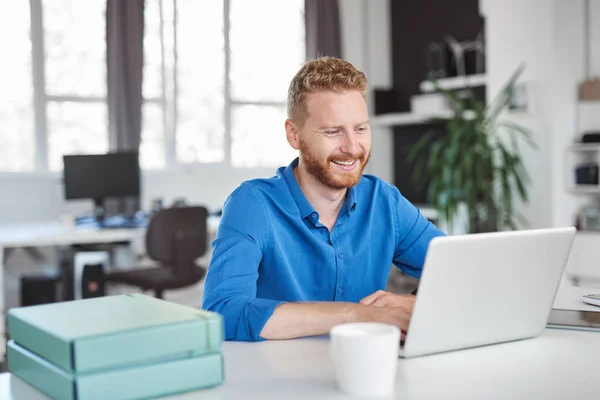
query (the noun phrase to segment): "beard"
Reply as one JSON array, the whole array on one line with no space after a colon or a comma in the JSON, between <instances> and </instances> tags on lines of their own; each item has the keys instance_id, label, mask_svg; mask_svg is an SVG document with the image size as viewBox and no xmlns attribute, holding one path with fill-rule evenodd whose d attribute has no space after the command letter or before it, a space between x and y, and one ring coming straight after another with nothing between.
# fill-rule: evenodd
<instances>
[{"instance_id":1,"label":"beard","mask_svg":"<svg viewBox=\"0 0 600 400\"><path fill-rule=\"evenodd\" d=\"M366 154L362 152L352 156L341 154L337 156L330 156L324 161L320 160L318 156L310 149L306 142L299 140L300 159L308 172L322 184L332 189L345 189L354 186L358 183L369 160L370 156L370 152ZM336 170L332 163L333 160L340 161L350 161L357 160L361 163L354 171L348 171Z\"/></svg>"}]
</instances>

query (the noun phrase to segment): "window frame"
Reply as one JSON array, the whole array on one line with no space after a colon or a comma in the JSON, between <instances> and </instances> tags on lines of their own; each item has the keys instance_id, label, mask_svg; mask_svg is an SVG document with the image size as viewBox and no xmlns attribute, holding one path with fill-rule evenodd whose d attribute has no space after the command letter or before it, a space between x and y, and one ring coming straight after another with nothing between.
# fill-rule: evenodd
<instances>
[{"instance_id":1,"label":"window frame","mask_svg":"<svg viewBox=\"0 0 600 400\"><path fill-rule=\"evenodd\" d=\"M244 106L249 105L279 107L287 107L287 102L267 101L253 101L237 99L232 95L230 73L231 69L230 18L231 0L222 0L223 4L224 68L223 94L224 98L224 111L223 115L224 133L223 143L224 149L224 156L221 162L182 162L178 160L176 152L177 112L178 86L177 73L178 59L177 55L178 47L177 38L178 34L177 23L177 0L157 0L159 4L161 25L161 58L162 62L161 77L163 83L162 88L162 97L158 99L144 99L144 102L154 100L162 103L165 122L164 127L165 169L200 168L211 166L235 169L259 169L272 168L277 166L243 167L235 167L232 162L232 109L237 106ZM165 83L168 78L165 72L164 18L163 9L163 1L173 1L174 16L173 20L174 54L174 65L172 103L172 110L169 110ZM307 59L306 53L303 60Z\"/></svg>"},{"instance_id":2,"label":"window frame","mask_svg":"<svg viewBox=\"0 0 600 400\"><path fill-rule=\"evenodd\" d=\"M30 28L31 34L32 56L33 90L34 126L35 134L35 167L34 171L29 171L23 173L43 174L45 173L62 175L62 171L51 171L49 163L48 143L49 135L47 113L48 104L53 102L57 103L62 102L85 103L103 103L108 106L106 96L51 95L46 92L46 78L45 80L46 66L45 47L44 40L43 7L42 0L30 0L30 9L31 23ZM14 172L21 175L23 172Z\"/></svg>"},{"instance_id":3,"label":"window frame","mask_svg":"<svg viewBox=\"0 0 600 400\"><path fill-rule=\"evenodd\" d=\"M224 70L223 94L224 98L224 136L223 140L224 152L223 160L219 162L182 162L178 160L176 152L177 112L177 97L178 93L177 66L178 61L177 54L177 0L157 0L160 12L161 62L161 96L144 98L142 104L151 103L159 104L162 109L163 132L165 167L142 169L143 172L158 173L162 171L183 170L214 167L239 170L260 170L271 169L277 166L234 167L232 161L232 111L234 107L252 105L258 106L285 107L287 102L269 101L253 101L237 99L232 95L230 73L231 69L230 22L231 0L223 0ZM34 169L29 171L0 171L0 176L61 176L63 172L50 170L48 147L49 132L47 110L48 104L52 102L103 103L108 107L106 96L49 95L46 91L46 63L44 39L43 0L30 0L30 24L32 55L32 71L34 134ZM172 78L167 76L165 60L165 22L163 8L163 1L173 1L174 14L173 25L174 71ZM173 79L172 93L167 93L167 79Z\"/></svg>"}]
</instances>

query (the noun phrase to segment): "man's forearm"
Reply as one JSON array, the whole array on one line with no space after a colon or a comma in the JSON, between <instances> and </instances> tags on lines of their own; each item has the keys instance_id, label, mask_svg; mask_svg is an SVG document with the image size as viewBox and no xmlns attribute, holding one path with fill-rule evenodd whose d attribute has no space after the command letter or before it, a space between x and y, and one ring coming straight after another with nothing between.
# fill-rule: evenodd
<instances>
[{"instance_id":1,"label":"man's forearm","mask_svg":"<svg viewBox=\"0 0 600 400\"><path fill-rule=\"evenodd\" d=\"M260 335L265 339L289 339L308 336L327 334L333 326L344 323L352 322L356 320L357 316L357 308L362 307L358 304L339 302L317 302L313 303L285 303L278 306L263 328Z\"/></svg>"},{"instance_id":2,"label":"man's forearm","mask_svg":"<svg viewBox=\"0 0 600 400\"><path fill-rule=\"evenodd\" d=\"M391 324L400 328L403 332L407 331L412 311L411 304L414 300L414 296L398 295L383 292L386 298L377 301L371 306L362 304L338 302L288 303L279 304L262 329L260 336L265 339L291 339L300 337L327 334L334 325L352 322L377 322ZM378 307L375 303L381 303Z\"/></svg>"}]
</instances>

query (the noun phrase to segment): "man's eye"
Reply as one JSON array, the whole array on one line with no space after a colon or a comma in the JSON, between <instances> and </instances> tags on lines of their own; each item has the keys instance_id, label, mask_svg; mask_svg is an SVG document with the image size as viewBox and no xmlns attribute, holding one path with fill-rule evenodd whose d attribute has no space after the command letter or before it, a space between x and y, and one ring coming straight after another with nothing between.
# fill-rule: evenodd
<instances>
[{"instance_id":1,"label":"man's eye","mask_svg":"<svg viewBox=\"0 0 600 400\"><path fill-rule=\"evenodd\" d=\"M339 133L339 130L328 130L324 132L326 133L324 134L331 135L335 135Z\"/></svg>"},{"instance_id":2,"label":"man's eye","mask_svg":"<svg viewBox=\"0 0 600 400\"><path fill-rule=\"evenodd\" d=\"M361 127L357 129L359 130L357 131L362 132L366 132L368 129L365 127Z\"/></svg>"}]
</instances>

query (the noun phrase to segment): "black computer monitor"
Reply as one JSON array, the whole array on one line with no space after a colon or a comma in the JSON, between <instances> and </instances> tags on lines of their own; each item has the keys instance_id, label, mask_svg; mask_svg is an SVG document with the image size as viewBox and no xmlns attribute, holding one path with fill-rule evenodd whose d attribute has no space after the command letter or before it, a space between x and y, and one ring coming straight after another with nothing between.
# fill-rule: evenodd
<instances>
[{"instance_id":1,"label":"black computer monitor","mask_svg":"<svg viewBox=\"0 0 600 400\"><path fill-rule=\"evenodd\" d=\"M63 173L65 199L93 199L96 209L95 215L101 218L104 214L104 199L111 198L140 197L140 176L139 157L137 152L116 152L107 154L87 155L63 155L64 168Z\"/></svg>"}]
</instances>

